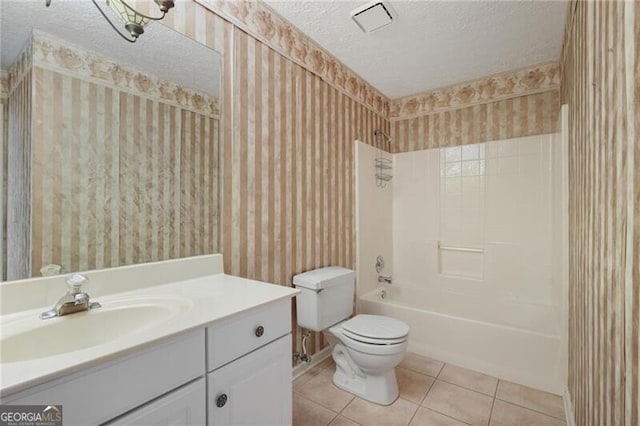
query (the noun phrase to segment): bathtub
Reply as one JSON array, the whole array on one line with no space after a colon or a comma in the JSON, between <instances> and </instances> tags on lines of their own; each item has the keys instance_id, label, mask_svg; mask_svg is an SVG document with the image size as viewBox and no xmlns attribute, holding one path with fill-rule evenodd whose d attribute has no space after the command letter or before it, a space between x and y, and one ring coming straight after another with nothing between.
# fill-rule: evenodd
<instances>
[{"instance_id":1,"label":"bathtub","mask_svg":"<svg viewBox=\"0 0 640 426\"><path fill-rule=\"evenodd\" d=\"M555 324L556 313L551 307L520 303L516 300L504 301L500 305L490 306L456 298L456 303L447 303L447 295L437 294L427 294L421 289L386 286L364 294L358 298L358 309L360 313L384 315L402 320L411 327L408 351L447 362L517 383L560 395L564 392L562 347L560 333ZM385 297L381 299L381 290L385 291Z\"/></svg>"}]
</instances>

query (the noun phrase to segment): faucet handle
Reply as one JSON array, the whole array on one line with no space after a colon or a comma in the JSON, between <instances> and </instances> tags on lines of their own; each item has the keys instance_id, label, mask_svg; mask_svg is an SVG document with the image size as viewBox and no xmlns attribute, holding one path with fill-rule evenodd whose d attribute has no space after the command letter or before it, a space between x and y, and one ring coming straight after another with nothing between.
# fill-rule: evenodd
<instances>
[{"instance_id":1,"label":"faucet handle","mask_svg":"<svg viewBox=\"0 0 640 426\"><path fill-rule=\"evenodd\" d=\"M69 292L73 294L78 293L81 291L83 284L87 283L89 280L87 277L81 274L74 274L67 278L67 284L69 288Z\"/></svg>"}]
</instances>

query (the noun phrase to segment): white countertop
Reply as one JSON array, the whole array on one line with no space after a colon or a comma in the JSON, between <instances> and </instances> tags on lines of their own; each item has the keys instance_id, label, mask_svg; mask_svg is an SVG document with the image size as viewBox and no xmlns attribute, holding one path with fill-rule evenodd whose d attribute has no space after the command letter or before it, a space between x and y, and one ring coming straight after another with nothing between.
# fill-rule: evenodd
<instances>
[{"instance_id":1,"label":"white countertop","mask_svg":"<svg viewBox=\"0 0 640 426\"><path fill-rule=\"evenodd\" d=\"M187 331L206 326L226 318L281 299L293 297L300 292L294 288L264 283L219 273L153 286L147 286L138 289L92 297L92 301L100 302L103 308L107 309L110 305L127 299L148 298L179 299L183 309L168 320L98 345L79 350L46 357L14 362L5 362L0 359L0 393L3 397L72 372L99 364L150 345L155 342ZM21 329L14 325L28 317L28 328L51 321L65 321L69 316L44 320L37 318L40 313L51 308L51 306L42 306L34 309L10 313L0 316L0 328L5 338L9 329ZM91 311L71 315L91 315ZM83 336L69 336L71 340Z\"/></svg>"}]
</instances>

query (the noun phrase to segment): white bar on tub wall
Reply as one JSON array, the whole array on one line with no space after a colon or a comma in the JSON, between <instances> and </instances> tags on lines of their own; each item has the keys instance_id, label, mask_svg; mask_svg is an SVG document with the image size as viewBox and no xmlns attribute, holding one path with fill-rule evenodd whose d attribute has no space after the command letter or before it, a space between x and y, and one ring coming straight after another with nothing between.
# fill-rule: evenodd
<instances>
[{"instance_id":1,"label":"white bar on tub wall","mask_svg":"<svg viewBox=\"0 0 640 426\"><path fill-rule=\"evenodd\" d=\"M440 250L453 251L467 252L480 253L484 253L484 248L477 248L465 247L451 246L443 245L439 242L438 247Z\"/></svg>"}]
</instances>

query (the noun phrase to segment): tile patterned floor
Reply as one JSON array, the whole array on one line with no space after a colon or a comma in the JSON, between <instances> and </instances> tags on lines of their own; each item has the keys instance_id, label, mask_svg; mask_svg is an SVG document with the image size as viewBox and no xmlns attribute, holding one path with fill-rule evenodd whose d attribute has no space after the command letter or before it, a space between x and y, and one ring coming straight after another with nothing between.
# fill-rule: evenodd
<instances>
[{"instance_id":1,"label":"tile patterned floor","mask_svg":"<svg viewBox=\"0 0 640 426\"><path fill-rule=\"evenodd\" d=\"M529 388L466 369L409 353L396 370L401 397L389 406L376 405L341 390L331 383L335 365L330 357L293 381L293 425L298 426L358 426L462 426L466 425L483 426L565 425L563 401L561 397Z\"/></svg>"}]
</instances>

